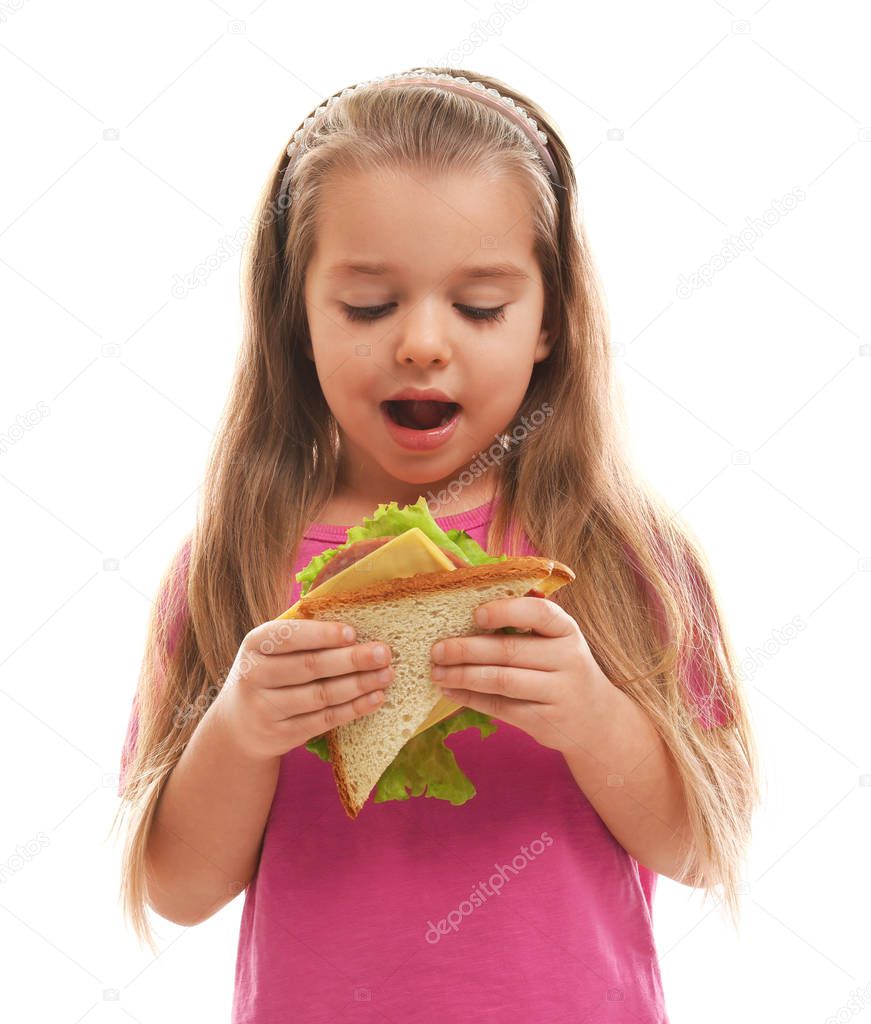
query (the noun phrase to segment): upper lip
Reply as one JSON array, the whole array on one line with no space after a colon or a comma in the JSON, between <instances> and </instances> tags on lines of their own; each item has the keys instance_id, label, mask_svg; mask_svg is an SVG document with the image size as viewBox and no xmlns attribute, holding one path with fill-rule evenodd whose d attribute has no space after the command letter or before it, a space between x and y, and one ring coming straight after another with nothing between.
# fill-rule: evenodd
<instances>
[{"instance_id":1,"label":"upper lip","mask_svg":"<svg viewBox=\"0 0 871 1024\"><path fill-rule=\"evenodd\" d=\"M409 388L403 388L387 398L385 401L434 401L452 404L459 404L440 390L429 388L425 389Z\"/></svg>"}]
</instances>

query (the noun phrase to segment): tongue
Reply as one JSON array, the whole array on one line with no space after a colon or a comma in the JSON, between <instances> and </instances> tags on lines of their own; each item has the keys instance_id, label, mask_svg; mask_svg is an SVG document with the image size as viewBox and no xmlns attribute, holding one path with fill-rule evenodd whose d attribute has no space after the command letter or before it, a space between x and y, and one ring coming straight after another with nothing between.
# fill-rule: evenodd
<instances>
[{"instance_id":1,"label":"tongue","mask_svg":"<svg viewBox=\"0 0 871 1024\"><path fill-rule=\"evenodd\" d=\"M397 405L399 418L401 423L416 429L432 429L440 425L443 418L453 407L447 403L428 401L399 401Z\"/></svg>"}]
</instances>

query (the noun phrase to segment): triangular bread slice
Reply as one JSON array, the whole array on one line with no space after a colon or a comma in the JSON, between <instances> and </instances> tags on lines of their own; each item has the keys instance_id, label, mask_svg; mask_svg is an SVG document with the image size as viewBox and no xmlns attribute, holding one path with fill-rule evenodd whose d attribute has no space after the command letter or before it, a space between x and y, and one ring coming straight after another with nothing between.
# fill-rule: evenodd
<instances>
[{"instance_id":1,"label":"triangular bread slice","mask_svg":"<svg viewBox=\"0 0 871 1024\"><path fill-rule=\"evenodd\" d=\"M412 736L462 707L445 699L430 679L430 650L438 639L495 632L477 627L472 616L478 605L494 599L523 596L534 587L546 596L575 578L573 571L558 561L534 556L520 556L492 563L381 581L352 592L318 596L316 590L299 601L293 617L344 622L355 627L358 642L381 641L390 645L395 673L378 710L332 729L327 738L336 785L348 817L356 818L386 768Z\"/></svg>"}]
</instances>

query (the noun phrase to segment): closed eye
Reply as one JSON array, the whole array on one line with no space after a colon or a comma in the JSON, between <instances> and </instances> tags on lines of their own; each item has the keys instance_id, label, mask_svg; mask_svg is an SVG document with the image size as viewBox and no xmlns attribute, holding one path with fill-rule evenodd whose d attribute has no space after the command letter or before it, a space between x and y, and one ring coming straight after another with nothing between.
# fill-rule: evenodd
<instances>
[{"instance_id":1,"label":"closed eye","mask_svg":"<svg viewBox=\"0 0 871 1024\"><path fill-rule=\"evenodd\" d=\"M468 319L475 321L492 321L503 320L505 316L505 304L497 307L489 308L474 307L460 304L455 305ZM371 307L354 307L343 303L347 319L354 321L370 321L381 319L385 311L390 310L391 304Z\"/></svg>"}]
</instances>

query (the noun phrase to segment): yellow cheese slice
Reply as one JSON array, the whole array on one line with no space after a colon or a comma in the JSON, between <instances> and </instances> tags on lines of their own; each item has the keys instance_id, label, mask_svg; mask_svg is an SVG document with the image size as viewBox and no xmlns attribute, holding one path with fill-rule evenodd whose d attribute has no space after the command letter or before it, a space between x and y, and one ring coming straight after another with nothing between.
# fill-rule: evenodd
<instances>
[{"instance_id":1,"label":"yellow cheese slice","mask_svg":"<svg viewBox=\"0 0 871 1024\"><path fill-rule=\"evenodd\" d=\"M413 738L428 728L459 710L463 705L450 700L442 696L428 716L412 735L409 739Z\"/></svg>"},{"instance_id":2,"label":"yellow cheese slice","mask_svg":"<svg viewBox=\"0 0 871 1024\"><path fill-rule=\"evenodd\" d=\"M538 583L535 588L547 598L550 594L564 585L566 581L559 574L554 572L549 576Z\"/></svg>"},{"instance_id":3,"label":"yellow cheese slice","mask_svg":"<svg viewBox=\"0 0 871 1024\"><path fill-rule=\"evenodd\" d=\"M419 528L412 528L372 551L361 559L308 591L307 596L316 592L320 596L355 591L374 583L399 577L407 577L420 573L440 571L451 571L457 567ZM280 615L279 619L293 619L301 601L297 601L293 606Z\"/></svg>"}]
</instances>

